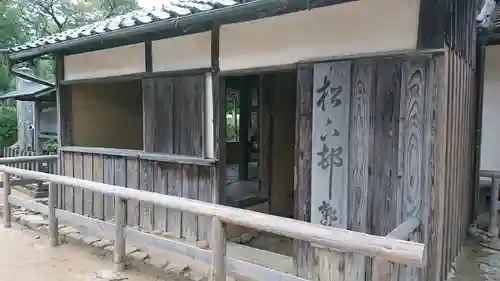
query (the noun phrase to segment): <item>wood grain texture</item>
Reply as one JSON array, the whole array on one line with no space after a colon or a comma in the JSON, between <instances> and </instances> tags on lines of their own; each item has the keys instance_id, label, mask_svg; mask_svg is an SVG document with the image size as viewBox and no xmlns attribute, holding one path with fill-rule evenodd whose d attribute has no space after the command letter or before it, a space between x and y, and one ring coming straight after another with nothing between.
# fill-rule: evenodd
<instances>
[{"instance_id":1,"label":"wood grain texture","mask_svg":"<svg viewBox=\"0 0 500 281\"><path fill-rule=\"evenodd\" d=\"M98 182L104 182L104 157L101 155L94 155L93 158L93 181ZM104 195L100 193L94 192L94 207L93 205L94 213L94 218L100 219L103 220L104 218Z\"/></svg>"},{"instance_id":2,"label":"wood grain texture","mask_svg":"<svg viewBox=\"0 0 500 281\"><path fill-rule=\"evenodd\" d=\"M114 157L108 156L104 156L104 172L103 170L104 183L110 184L114 184L115 178L115 176L114 171L115 173ZM113 220L114 216L114 200L113 196L105 195L104 196L104 219L105 221L109 221Z\"/></svg>"},{"instance_id":3,"label":"wood grain texture","mask_svg":"<svg viewBox=\"0 0 500 281\"><path fill-rule=\"evenodd\" d=\"M349 170L348 205L348 218L347 227L351 230L366 233L368 232L368 206L373 198L369 198L369 187L372 175L373 135L373 100L374 92L376 63L372 60L361 60L353 63L352 74L351 107L350 111L349 156L348 166ZM366 268L366 257L352 253L348 253L346 264L348 272L347 280L364 280Z\"/></svg>"},{"instance_id":4,"label":"wood grain texture","mask_svg":"<svg viewBox=\"0 0 500 281\"><path fill-rule=\"evenodd\" d=\"M146 160L140 160L140 167L139 180L140 184L139 189L145 191L154 192L154 171L152 166L150 162ZM140 222L139 226L143 229L149 231L153 230L154 219L153 208L153 204L145 202L139 202L140 210Z\"/></svg>"},{"instance_id":5,"label":"wood grain texture","mask_svg":"<svg viewBox=\"0 0 500 281\"><path fill-rule=\"evenodd\" d=\"M401 59L388 58L377 62L377 71L376 92L374 96L374 117L375 121L374 128L374 143L372 149L376 149L376 153L373 154L373 177L371 213L371 232L376 235L385 236L397 226L400 218L401 209L400 198L400 178L397 173L398 169L398 150L400 111L401 87ZM373 281L389 281L398 279L399 265L385 262L373 258L372 265L372 272L371 277Z\"/></svg>"},{"instance_id":6,"label":"wood grain texture","mask_svg":"<svg viewBox=\"0 0 500 281\"><path fill-rule=\"evenodd\" d=\"M155 163L154 166L155 171L154 174L154 192L162 194L168 194L168 189L167 182L168 184L167 176L167 172L164 165L160 163ZM168 214L168 210L163 207L155 205L154 208L154 229L157 230L167 231Z\"/></svg>"},{"instance_id":7,"label":"wood grain texture","mask_svg":"<svg viewBox=\"0 0 500 281\"><path fill-rule=\"evenodd\" d=\"M313 65L300 65L298 69L297 94L296 132L301 132L295 134L295 170L294 207L294 218L302 221L311 222L311 174L312 164L311 160L312 156L312 112L313 106L312 102L313 96ZM296 275L300 277L310 279L312 278L310 269L313 265L313 249L309 243L304 241L294 240L294 267Z\"/></svg>"},{"instance_id":8,"label":"wood grain texture","mask_svg":"<svg viewBox=\"0 0 500 281\"><path fill-rule=\"evenodd\" d=\"M83 190L79 188L73 188L74 198L74 212L78 214L83 215L84 211L84 201ZM83 168L84 170L83 161L83 157L81 153L78 153L73 155L73 177L81 179L83 179Z\"/></svg>"},{"instance_id":9,"label":"wood grain texture","mask_svg":"<svg viewBox=\"0 0 500 281\"><path fill-rule=\"evenodd\" d=\"M199 176L198 167L184 165L182 168L182 197L187 198L194 199L198 199L199 185ZM189 241L197 241L198 235L198 215L184 212L182 214L182 237Z\"/></svg>"},{"instance_id":10,"label":"wood grain texture","mask_svg":"<svg viewBox=\"0 0 500 281\"><path fill-rule=\"evenodd\" d=\"M136 158L126 158L126 166L127 174L126 187L132 189L140 189L139 178L140 171L139 162ZM140 223L140 208L138 200L128 200L127 205L127 225L134 227L138 227Z\"/></svg>"},{"instance_id":11,"label":"wood grain texture","mask_svg":"<svg viewBox=\"0 0 500 281\"><path fill-rule=\"evenodd\" d=\"M203 128L202 124L203 116L203 104L204 86L205 80L203 75L196 75L194 76L164 77L152 78L143 80L144 128L144 144L146 152L151 152L175 154L201 157L203 155L202 144Z\"/></svg>"},{"instance_id":12,"label":"wood grain texture","mask_svg":"<svg viewBox=\"0 0 500 281\"><path fill-rule=\"evenodd\" d=\"M351 63L347 61L319 64L314 65L312 125L312 163L311 176L312 180L311 201L311 222L324 225L347 229L348 225L348 212L347 208L348 190L348 170L349 130L351 75ZM315 249L315 258L317 262L313 271L313 280L343 280L347 276L345 254Z\"/></svg>"},{"instance_id":13,"label":"wood grain texture","mask_svg":"<svg viewBox=\"0 0 500 281\"><path fill-rule=\"evenodd\" d=\"M84 154L83 157L83 178L86 180L93 180L93 155L91 154ZM94 216L93 207L94 203L94 199L93 192L92 192L88 190L84 190L83 192L84 210L84 215L87 216L92 217Z\"/></svg>"},{"instance_id":14,"label":"wood grain texture","mask_svg":"<svg viewBox=\"0 0 500 281\"><path fill-rule=\"evenodd\" d=\"M63 186L64 192L64 209L73 212L74 210L74 188L70 186ZM63 154L62 159L63 157L64 165L64 175L67 176L72 177L73 175L73 154Z\"/></svg>"},{"instance_id":15,"label":"wood grain texture","mask_svg":"<svg viewBox=\"0 0 500 281\"><path fill-rule=\"evenodd\" d=\"M413 59L403 63L402 80L403 93L406 97L405 110L405 121L404 125L405 137L404 136L405 145L404 166L405 168L402 179L403 199L403 207L402 220L406 220L412 217L420 217L421 213L423 181L423 173L422 169L424 161L423 157L424 153L423 131L425 119L424 115L426 90L426 61ZM403 266L400 269L400 279L405 280L419 280L419 274L416 269ZM419 233L411 237L410 240L420 241L423 235Z\"/></svg>"}]
</instances>

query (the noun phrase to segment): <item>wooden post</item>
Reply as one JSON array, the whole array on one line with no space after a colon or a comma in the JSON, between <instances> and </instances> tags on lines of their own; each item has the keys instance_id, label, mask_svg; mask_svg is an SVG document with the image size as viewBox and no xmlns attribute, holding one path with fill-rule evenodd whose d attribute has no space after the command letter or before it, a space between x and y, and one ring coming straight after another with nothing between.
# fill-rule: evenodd
<instances>
[{"instance_id":1,"label":"wooden post","mask_svg":"<svg viewBox=\"0 0 500 281\"><path fill-rule=\"evenodd\" d=\"M10 180L10 176L9 174L4 172L3 175L3 186L4 198L3 196L4 202L4 215L3 213L4 227L7 228L11 228L11 206L9 202L8 203L8 198L11 192Z\"/></svg>"},{"instance_id":2,"label":"wooden post","mask_svg":"<svg viewBox=\"0 0 500 281\"><path fill-rule=\"evenodd\" d=\"M126 218L125 216L127 208L126 205L126 201L127 200L115 195L115 217L116 229L114 247L114 257L113 259L115 272L119 272L123 271L125 267L124 265L125 249L125 245L124 228L126 224Z\"/></svg>"},{"instance_id":3,"label":"wooden post","mask_svg":"<svg viewBox=\"0 0 500 281\"><path fill-rule=\"evenodd\" d=\"M57 185L54 183L50 182L49 185L49 200L48 204L49 210L48 214L49 226L49 238L50 244L53 248L54 247L58 245L58 234L59 236L58 227L58 220L56 216L57 200Z\"/></svg>"},{"instance_id":4,"label":"wooden post","mask_svg":"<svg viewBox=\"0 0 500 281\"><path fill-rule=\"evenodd\" d=\"M225 225L215 216L212 221L212 243L211 247L213 252L212 261L211 276L209 281L226 281L226 264L225 260L226 252L226 242Z\"/></svg>"},{"instance_id":5,"label":"wooden post","mask_svg":"<svg viewBox=\"0 0 500 281\"><path fill-rule=\"evenodd\" d=\"M498 201L500 185L499 179L497 176L493 176L492 179L492 183L490 209L489 227L488 231L498 239L499 231L497 224L498 220Z\"/></svg>"}]
</instances>

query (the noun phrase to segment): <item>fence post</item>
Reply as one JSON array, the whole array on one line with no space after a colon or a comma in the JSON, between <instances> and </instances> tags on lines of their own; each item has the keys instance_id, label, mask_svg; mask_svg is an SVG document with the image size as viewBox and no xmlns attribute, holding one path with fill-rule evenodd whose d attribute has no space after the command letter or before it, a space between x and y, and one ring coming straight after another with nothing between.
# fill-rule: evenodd
<instances>
[{"instance_id":1,"label":"fence post","mask_svg":"<svg viewBox=\"0 0 500 281\"><path fill-rule=\"evenodd\" d=\"M212 243L211 247L212 249L212 265L210 277L210 281L226 281L226 243L225 224L220 221L217 217L214 217L212 221Z\"/></svg>"},{"instance_id":2,"label":"fence post","mask_svg":"<svg viewBox=\"0 0 500 281\"><path fill-rule=\"evenodd\" d=\"M49 200L48 204L49 210L48 214L49 226L49 238L50 244L53 248L54 247L58 245L58 238L59 234L58 229L58 220L56 216L57 200L58 195L57 186L55 183L51 182L49 184Z\"/></svg>"},{"instance_id":3,"label":"fence post","mask_svg":"<svg viewBox=\"0 0 500 281\"><path fill-rule=\"evenodd\" d=\"M3 216L4 222L4 227L7 228L11 228L11 206L8 200L8 198L11 193L10 179L10 175L9 174L4 172L3 175L3 187L4 197L3 195L4 203L4 212Z\"/></svg>"},{"instance_id":4,"label":"fence post","mask_svg":"<svg viewBox=\"0 0 500 281\"><path fill-rule=\"evenodd\" d=\"M498 222L498 200L500 188L500 184L499 179L497 176L493 176L492 179L492 183L490 209L489 227L488 231L496 238L498 238L499 232L497 224Z\"/></svg>"},{"instance_id":5,"label":"fence post","mask_svg":"<svg viewBox=\"0 0 500 281\"><path fill-rule=\"evenodd\" d=\"M116 228L114 246L114 257L113 259L115 272L119 272L123 271L125 267L124 262L125 252L125 248L126 244L124 234L124 228L126 225L126 206L127 200L115 195L115 220Z\"/></svg>"}]
</instances>

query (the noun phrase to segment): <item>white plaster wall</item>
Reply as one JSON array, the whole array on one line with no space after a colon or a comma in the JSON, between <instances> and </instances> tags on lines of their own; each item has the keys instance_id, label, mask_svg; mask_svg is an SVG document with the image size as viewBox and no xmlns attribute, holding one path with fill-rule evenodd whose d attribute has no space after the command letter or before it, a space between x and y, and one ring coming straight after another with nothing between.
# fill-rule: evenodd
<instances>
[{"instance_id":1,"label":"white plaster wall","mask_svg":"<svg viewBox=\"0 0 500 281\"><path fill-rule=\"evenodd\" d=\"M145 71L145 43L140 43L138 44L130 45L90 52L66 56L64 58L64 74L65 80L74 80L105 77L124 75L143 72Z\"/></svg>"},{"instance_id":2,"label":"white plaster wall","mask_svg":"<svg viewBox=\"0 0 500 281\"><path fill-rule=\"evenodd\" d=\"M482 132L481 149L481 160L480 169L485 170L500 170L500 93L500 46L486 46L485 70L483 100Z\"/></svg>"},{"instance_id":3,"label":"white plaster wall","mask_svg":"<svg viewBox=\"0 0 500 281\"><path fill-rule=\"evenodd\" d=\"M415 49L417 40L419 7L420 0L362 0L343 4L293 13L281 16L222 26L220 32L220 67L222 71L292 64L302 60L316 59L336 56L399 50Z\"/></svg>"},{"instance_id":4,"label":"white plaster wall","mask_svg":"<svg viewBox=\"0 0 500 281\"><path fill-rule=\"evenodd\" d=\"M210 67L211 65L211 33L209 32L195 34L160 40L152 42L152 51L153 71L156 72L162 71L183 70Z\"/></svg>"},{"instance_id":5,"label":"white plaster wall","mask_svg":"<svg viewBox=\"0 0 500 281\"><path fill-rule=\"evenodd\" d=\"M220 33L220 71L242 70L254 68L266 68L293 64L303 60L317 59L347 55L415 49L417 40L419 7L420 0L361 0L352 2L251 21L221 26ZM65 57L65 80L71 80L113 76L145 72L145 48L144 43L73 55ZM206 67L210 67L211 41L210 31L179 37L153 41L152 46L153 71L163 71L182 70Z\"/></svg>"}]
</instances>

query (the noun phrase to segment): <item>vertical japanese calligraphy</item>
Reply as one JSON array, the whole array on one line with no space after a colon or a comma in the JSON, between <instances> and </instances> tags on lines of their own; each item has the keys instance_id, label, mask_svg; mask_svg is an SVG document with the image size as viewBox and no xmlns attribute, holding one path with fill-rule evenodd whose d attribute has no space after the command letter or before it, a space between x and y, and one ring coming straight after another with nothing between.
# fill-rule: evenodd
<instances>
[{"instance_id":1,"label":"vertical japanese calligraphy","mask_svg":"<svg viewBox=\"0 0 500 281\"><path fill-rule=\"evenodd\" d=\"M312 153L312 167L311 218L312 222L328 226L346 228L347 206L346 202L347 190L347 166L349 127L350 89L350 61L318 64L314 66L313 102Z\"/></svg>"}]
</instances>

